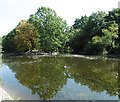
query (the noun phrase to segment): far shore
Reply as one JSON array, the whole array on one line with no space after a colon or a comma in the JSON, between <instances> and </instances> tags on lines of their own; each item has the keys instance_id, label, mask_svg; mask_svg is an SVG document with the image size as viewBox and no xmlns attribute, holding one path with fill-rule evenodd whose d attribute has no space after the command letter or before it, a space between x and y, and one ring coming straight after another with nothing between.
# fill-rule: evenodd
<instances>
[{"instance_id":1,"label":"far shore","mask_svg":"<svg viewBox=\"0 0 120 102\"><path fill-rule=\"evenodd\" d=\"M53 56L58 57L76 57L81 58L92 59L105 58L106 60L106 58L110 59L108 58L116 59L120 59L120 54L116 55L104 55L106 56L100 55L87 55L73 54L63 54L55 52L53 53L37 53L39 54L35 53L28 53L30 54L26 53L28 54L24 53L26 54L21 54L7 53L3 53L2 55L6 57L10 56L21 57L32 57L36 58L43 57L55 57Z\"/></svg>"}]
</instances>

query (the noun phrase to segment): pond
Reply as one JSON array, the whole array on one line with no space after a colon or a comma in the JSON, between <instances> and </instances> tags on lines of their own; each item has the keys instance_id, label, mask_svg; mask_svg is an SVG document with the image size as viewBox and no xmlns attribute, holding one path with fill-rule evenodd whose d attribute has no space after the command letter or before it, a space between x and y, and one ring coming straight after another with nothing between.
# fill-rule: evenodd
<instances>
[{"instance_id":1,"label":"pond","mask_svg":"<svg viewBox=\"0 0 120 102\"><path fill-rule=\"evenodd\" d=\"M49 56L47 57L41 57L37 58L33 57L3 57L2 60L2 68L0 69L2 84L3 89L7 91L13 98L23 100L76 100L118 100L119 92L118 83L119 85L118 75L120 63L120 60L114 59L91 59L72 57L59 57Z\"/></svg>"}]
</instances>

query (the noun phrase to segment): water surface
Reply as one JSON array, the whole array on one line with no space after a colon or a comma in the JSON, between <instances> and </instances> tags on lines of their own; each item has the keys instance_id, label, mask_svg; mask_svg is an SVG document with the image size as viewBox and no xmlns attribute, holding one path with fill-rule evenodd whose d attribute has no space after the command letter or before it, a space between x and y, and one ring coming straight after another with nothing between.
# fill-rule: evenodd
<instances>
[{"instance_id":1,"label":"water surface","mask_svg":"<svg viewBox=\"0 0 120 102\"><path fill-rule=\"evenodd\" d=\"M19 98L23 100L39 100L43 99L50 100L93 100L91 99L100 100L117 100L119 95L118 88L118 73L120 60L110 59L88 59L84 58L68 57L42 57L38 58L24 57L8 57L2 59L2 67L0 71L1 74L2 72L2 86L11 96L15 98Z\"/></svg>"}]
</instances>

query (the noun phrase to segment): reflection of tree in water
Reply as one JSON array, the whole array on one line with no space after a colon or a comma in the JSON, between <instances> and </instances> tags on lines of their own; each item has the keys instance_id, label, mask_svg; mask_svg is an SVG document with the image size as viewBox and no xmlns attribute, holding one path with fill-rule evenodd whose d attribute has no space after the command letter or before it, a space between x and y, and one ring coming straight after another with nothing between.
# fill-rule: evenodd
<instances>
[{"instance_id":1,"label":"reflection of tree in water","mask_svg":"<svg viewBox=\"0 0 120 102\"><path fill-rule=\"evenodd\" d=\"M57 60L50 58L42 58L37 61L33 62L30 61L25 63L23 62L18 63L14 64L11 63L11 65L9 64L11 66L10 68L16 73L16 77L20 82L21 83L26 86L30 89L31 89L33 94L37 94L36 93L40 96L41 99L49 99L56 95L58 91L62 88L65 83L66 85L67 78L65 74L65 70L67 70L63 67L64 65L64 61L62 60Z\"/></svg>"},{"instance_id":2,"label":"reflection of tree in water","mask_svg":"<svg viewBox=\"0 0 120 102\"><path fill-rule=\"evenodd\" d=\"M118 92L120 92L120 89L118 89L118 79L120 78L118 73L120 69L119 66L120 61L108 60L100 60L102 59L94 60L90 60L78 58L71 58L73 57L65 58L45 57L43 58L42 58L35 60L28 58L29 59L23 58L14 58L10 60L8 60L7 64L9 65L12 70L16 73L16 77L20 82L21 83L31 89L33 94L37 93L40 97L42 99L49 99L56 95L59 90L66 84L67 80L67 78L72 78L74 79L76 83L80 83L82 85L86 85L93 91L100 92L107 91L105 92L111 95L118 95ZM11 63L11 62L15 62L16 63Z\"/></svg>"},{"instance_id":3,"label":"reflection of tree in water","mask_svg":"<svg viewBox=\"0 0 120 102\"><path fill-rule=\"evenodd\" d=\"M82 85L86 85L93 91L99 92L106 91L108 94L113 95L118 95L118 63L117 61L113 61L97 60L89 60L81 59L83 60L75 58L74 58L71 63L69 59L68 60L69 65L68 63L68 65L72 67L69 69L70 75L71 78L75 78L73 79L77 82L75 83L80 83Z\"/></svg>"}]
</instances>

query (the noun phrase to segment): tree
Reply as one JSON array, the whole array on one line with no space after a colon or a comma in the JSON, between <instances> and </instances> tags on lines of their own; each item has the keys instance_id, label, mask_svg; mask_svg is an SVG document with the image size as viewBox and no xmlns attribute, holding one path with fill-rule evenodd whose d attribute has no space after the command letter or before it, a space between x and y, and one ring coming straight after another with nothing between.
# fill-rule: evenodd
<instances>
[{"instance_id":1,"label":"tree","mask_svg":"<svg viewBox=\"0 0 120 102\"><path fill-rule=\"evenodd\" d=\"M39 39L38 33L35 27L27 21L23 20L18 24L18 25L15 30L16 31L16 35L14 36L14 40L16 48L16 51L22 53L26 52L27 51L32 51L34 49L38 49L38 42L39 44L38 39L39 41L38 37Z\"/></svg>"},{"instance_id":2,"label":"tree","mask_svg":"<svg viewBox=\"0 0 120 102\"><path fill-rule=\"evenodd\" d=\"M101 34L93 37L92 40L91 45L93 46L97 46L99 47L93 48L95 47L91 47L95 50L96 48L98 49L97 52L98 50L97 54L101 54L101 53L105 55L106 54L119 54L120 50L120 21L119 23L120 19L119 20L120 16L120 9L113 9L112 11L108 11L110 12L105 16L102 24L100 30L101 30Z\"/></svg>"},{"instance_id":3,"label":"tree","mask_svg":"<svg viewBox=\"0 0 120 102\"><path fill-rule=\"evenodd\" d=\"M2 49L4 52L5 53L11 53L16 52L15 44L14 41L14 37L16 33L15 34L15 29L12 30L12 31L5 36L2 37Z\"/></svg>"},{"instance_id":4,"label":"tree","mask_svg":"<svg viewBox=\"0 0 120 102\"><path fill-rule=\"evenodd\" d=\"M58 16L57 15L55 11L49 8L42 7L38 9L38 10L35 14L30 16L29 21L37 27L39 32L40 37L40 41L41 47L44 52L56 52L54 51L65 52L67 48L68 50L69 48L68 43L71 35L70 35L69 31L69 27L67 25L65 21L64 21Z\"/></svg>"},{"instance_id":5,"label":"tree","mask_svg":"<svg viewBox=\"0 0 120 102\"><path fill-rule=\"evenodd\" d=\"M117 9L113 9L111 12L110 10L108 14L105 18L105 22L116 22L114 23L118 24L118 39L116 39L116 43L117 43L119 47L114 50L114 53L119 54L120 52L120 8L115 8Z\"/></svg>"},{"instance_id":6,"label":"tree","mask_svg":"<svg viewBox=\"0 0 120 102\"><path fill-rule=\"evenodd\" d=\"M79 18L74 21L73 28L76 29L81 29L85 27L86 26L89 19L89 16L88 18L85 14L85 16L82 16L79 20Z\"/></svg>"},{"instance_id":7,"label":"tree","mask_svg":"<svg viewBox=\"0 0 120 102\"><path fill-rule=\"evenodd\" d=\"M112 25L111 23L109 27L108 25L108 29L102 29L102 31L104 35L103 37L102 35L102 42L103 42L106 49L106 51L107 49L109 53L111 49L117 47L118 47L118 46L115 41L116 38L117 40L118 36L118 23L117 25L114 21ZM108 23L109 23L109 22L108 21Z\"/></svg>"},{"instance_id":8,"label":"tree","mask_svg":"<svg viewBox=\"0 0 120 102\"><path fill-rule=\"evenodd\" d=\"M77 30L76 38L75 36L74 39L71 40L71 46L73 49L74 53L78 53L87 54L89 51L89 47L91 46L89 46L93 36L100 35L101 33L101 26L103 23L105 15L106 16L105 12L101 11L101 12L92 13L89 17L85 16L82 16L81 19L76 19L74 24L73 27L76 31Z\"/></svg>"},{"instance_id":9,"label":"tree","mask_svg":"<svg viewBox=\"0 0 120 102\"><path fill-rule=\"evenodd\" d=\"M92 38L93 43L98 45L98 44L102 46L103 48L101 49L103 49L102 53L105 54L110 53L112 49L118 47L118 46L115 41L117 38L118 40L118 25L114 22L107 22L107 25L110 25L106 28L102 29L103 36L101 37L96 36Z\"/></svg>"}]
</instances>

